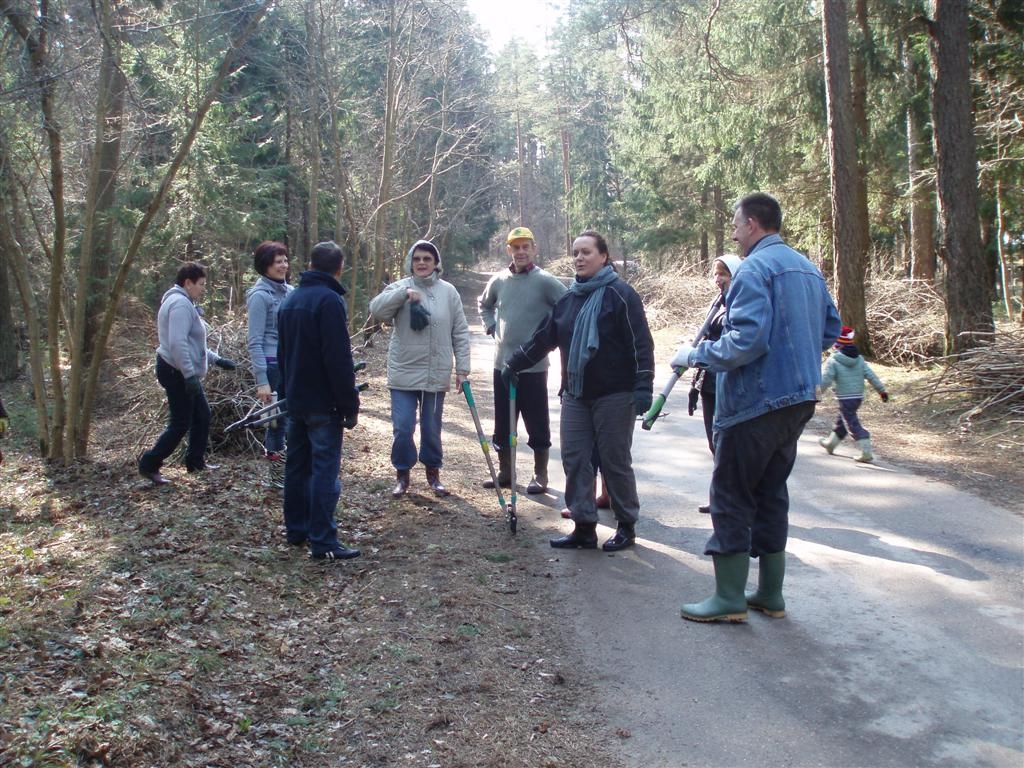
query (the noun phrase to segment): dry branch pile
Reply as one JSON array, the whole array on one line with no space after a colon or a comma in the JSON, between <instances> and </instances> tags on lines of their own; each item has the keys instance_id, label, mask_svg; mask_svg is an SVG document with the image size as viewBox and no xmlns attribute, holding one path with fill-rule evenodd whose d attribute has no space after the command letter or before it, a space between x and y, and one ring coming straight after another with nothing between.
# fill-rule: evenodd
<instances>
[{"instance_id":1,"label":"dry branch pile","mask_svg":"<svg viewBox=\"0 0 1024 768\"><path fill-rule=\"evenodd\" d=\"M867 316L874 353L878 359L892 364L913 365L929 364L942 355L944 350L944 301L932 284L923 281L891 280L871 280L867 290Z\"/></svg>"},{"instance_id":2,"label":"dry branch pile","mask_svg":"<svg viewBox=\"0 0 1024 768\"><path fill-rule=\"evenodd\" d=\"M941 394L964 395L970 402L970 406L959 415L958 422L964 427L983 422L1004 421L1009 429L1024 422L1024 329L996 330L989 344L963 352L958 358L953 359L935 385L930 397Z\"/></svg>"}]
</instances>

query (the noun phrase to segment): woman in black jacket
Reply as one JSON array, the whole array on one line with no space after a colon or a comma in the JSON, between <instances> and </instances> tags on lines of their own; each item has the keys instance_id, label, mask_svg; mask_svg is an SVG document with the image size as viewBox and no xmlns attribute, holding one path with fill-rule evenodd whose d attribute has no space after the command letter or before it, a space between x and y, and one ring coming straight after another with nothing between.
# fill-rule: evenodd
<instances>
[{"instance_id":1,"label":"woman in black jacket","mask_svg":"<svg viewBox=\"0 0 1024 768\"><path fill-rule=\"evenodd\" d=\"M605 238L590 229L576 237L572 249L576 272L574 281L530 340L507 361L502 375L510 380L519 371L530 367L557 346L562 362L560 438L562 462L566 477L565 499L575 525L571 534L550 540L551 547L592 549L597 547L594 471L590 460L595 443L601 458L602 475L617 522L616 534L602 545L605 551L618 551L634 544L639 505L631 455L632 437L636 416L645 413L652 403L654 367L653 341L640 297L614 270Z\"/></svg>"}]
</instances>

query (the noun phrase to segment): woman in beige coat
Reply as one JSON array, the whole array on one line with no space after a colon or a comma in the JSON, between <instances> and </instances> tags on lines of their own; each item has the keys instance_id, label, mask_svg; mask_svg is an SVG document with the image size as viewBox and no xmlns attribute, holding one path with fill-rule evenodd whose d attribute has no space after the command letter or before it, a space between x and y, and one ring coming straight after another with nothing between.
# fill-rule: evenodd
<instances>
[{"instance_id":1,"label":"woman in beige coat","mask_svg":"<svg viewBox=\"0 0 1024 768\"><path fill-rule=\"evenodd\" d=\"M389 285L369 303L374 321L391 324L393 328L388 353L388 385L390 390L393 439L391 458L397 477L392 496L398 499L408 491L411 469L419 459L425 466L427 481L437 496L447 496L448 492L440 481L439 472L443 462L441 435L444 398L451 385L454 358L457 390L470 374L469 330L461 299L455 287L440 278L442 268L438 247L426 240L418 240L409 250L405 265L408 276ZM420 447L418 452L414 437L418 417L420 425Z\"/></svg>"}]
</instances>

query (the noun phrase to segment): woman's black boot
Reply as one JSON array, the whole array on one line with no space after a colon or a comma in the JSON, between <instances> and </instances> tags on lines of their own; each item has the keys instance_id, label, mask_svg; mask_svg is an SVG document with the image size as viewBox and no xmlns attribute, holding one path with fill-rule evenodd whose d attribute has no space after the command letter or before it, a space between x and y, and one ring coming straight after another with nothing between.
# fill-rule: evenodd
<instances>
[{"instance_id":1,"label":"woman's black boot","mask_svg":"<svg viewBox=\"0 0 1024 768\"><path fill-rule=\"evenodd\" d=\"M584 523L576 522L574 529L570 534L550 540L550 547L557 548L597 549L597 544L596 523Z\"/></svg>"}]
</instances>

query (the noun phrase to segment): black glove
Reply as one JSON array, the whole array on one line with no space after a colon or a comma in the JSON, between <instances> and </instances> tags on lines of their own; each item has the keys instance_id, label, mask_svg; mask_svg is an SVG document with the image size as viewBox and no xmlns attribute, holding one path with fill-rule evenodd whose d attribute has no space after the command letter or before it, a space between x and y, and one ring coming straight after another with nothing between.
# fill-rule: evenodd
<instances>
[{"instance_id":1,"label":"black glove","mask_svg":"<svg viewBox=\"0 0 1024 768\"><path fill-rule=\"evenodd\" d=\"M352 429L358 425L358 412L342 415L341 422L343 429Z\"/></svg>"},{"instance_id":2,"label":"black glove","mask_svg":"<svg viewBox=\"0 0 1024 768\"><path fill-rule=\"evenodd\" d=\"M485 331L485 334L493 337L495 332L495 327L496 326L492 325L488 327L487 327Z\"/></svg>"},{"instance_id":3,"label":"black glove","mask_svg":"<svg viewBox=\"0 0 1024 768\"><path fill-rule=\"evenodd\" d=\"M887 392L883 391L878 394L883 402L883 403L887 403L889 400L889 396Z\"/></svg>"},{"instance_id":4,"label":"black glove","mask_svg":"<svg viewBox=\"0 0 1024 768\"><path fill-rule=\"evenodd\" d=\"M518 373L512 369L506 364L501 370L500 377L503 384L509 389L513 386L517 386L519 377Z\"/></svg>"},{"instance_id":5,"label":"black glove","mask_svg":"<svg viewBox=\"0 0 1024 768\"><path fill-rule=\"evenodd\" d=\"M695 388L691 388L689 392L688 401L688 413L690 416L694 415L699 401L700 391Z\"/></svg>"},{"instance_id":6,"label":"black glove","mask_svg":"<svg viewBox=\"0 0 1024 768\"><path fill-rule=\"evenodd\" d=\"M202 394L202 386L198 376L192 376L185 378L184 382L186 395L190 397L197 397Z\"/></svg>"},{"instance_id":7,"label":"black glove","mask_svg":"<svg viewBox=\"0 0 1024 768\"><path fill-rule=\"evenodd\" d=\"M219 357L219 358L215 360L215 365L225 370L232 371L236 369L237 365L234 361L223 357Z\"/></svg>"},{"instance_id":8,"label":"black glove","mask_svg":"<svg viewBox=\"0 0 1024 768\"><path fill-rule=\"evenodd\" d=\"M418 331L422 330L429 325L430 312L425 308L419 300L410 301L410 325L413 330Z\"/></svg>"},{"instance_id":9,"label":"black glove","mask_svg":"<svg viewBox=\"0 0 1024 768\"><path fill-rule=\"evenodd\" d=\"M639 389L634 391L633 396L633 401L636 414L641 416L647 413L651 408L653 399L652 392L645 389Z\"/></svg>"}]
</instances>

